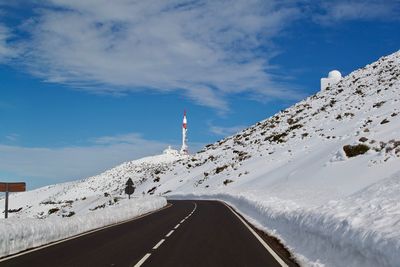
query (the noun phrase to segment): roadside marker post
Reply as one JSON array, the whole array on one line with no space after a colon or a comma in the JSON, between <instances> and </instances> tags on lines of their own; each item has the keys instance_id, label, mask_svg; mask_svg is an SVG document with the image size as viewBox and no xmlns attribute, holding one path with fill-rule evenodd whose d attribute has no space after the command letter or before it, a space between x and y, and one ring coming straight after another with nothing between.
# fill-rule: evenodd
<instances>
[{"instance_id":1,"label":"roadside marker post","mask_svg":"<svg viewBox=\"0 0 400 267\"><path fill-rule=\"evenodd\" d=\"M18 182L10 183L0 182L0 192L5 192L5 219L9 218L8 217L8 213L9 197L9 193L12 192L22 192L26 191L26 183L24 182Z\"/></svg>"},{"instance_id":2,"label":"roadside marker post","mask_svg":"<svg viewBox=\"0 0 400 267\"><path fill-rule=\"evenodd\" d=\"M8 217L8 199L9 197L8 184L6 184L5 199L5 219L9 218Z\"/></svg>"}]
</instances>

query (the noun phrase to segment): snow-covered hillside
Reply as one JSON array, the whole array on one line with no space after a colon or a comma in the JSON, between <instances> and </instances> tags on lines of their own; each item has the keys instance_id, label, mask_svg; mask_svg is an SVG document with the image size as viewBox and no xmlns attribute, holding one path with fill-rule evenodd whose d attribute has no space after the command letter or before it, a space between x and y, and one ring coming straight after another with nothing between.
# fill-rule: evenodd
<instances>
[{"instance_id":1,"label":"snow-covered hillside","mask_svg":"<svg viewBox=\"0 0 400 267\"><path fill-rule=\"evenodd\" d=\"M49 206L44 207L43 201L52 200L62 207L63 201L87 199L106 193L113 197L120 197L125 179L132 178L136 186L136 195L149 194L164 195L177 198L213 198L227 200L258 226L279 237L304 265L333 266L400 266L400 261L396 255L400 255L400 190L400 52L396 52L346 76L338 83L257 124L246 129L239 133L207 146L201 151L188 157L174 156L159 156L148 160L128 162L100 175L76 182L48 187L25 193L12 195L11 208L21 210L13 216L47 216ZM94 200L93 208L105 200ZM45 191L46 197L34 199ZM25 207L27 199L32 199L32 203ZM63 211L55 214L62 216Z\"/></svg>"},{"instance_id":2,"label":"snow-covered hillside","mask_svg":"<svg viewBox=\"0 0 400 267\"><path fill-rule=\"evenodd\" d=\"M130 178L134 179L135 185L139 185L149 179L157 179L157 175L166 171L170 163L182 158L175 151L168 149L162 155L144 158L139 160L124 163L98 176L92 177L78 181L48 186L27 192L10 194L9 219L0 219L0 258L27 249L39 246L66 238L112 224L118 223L161 208L167 204L166 199L161 197L142 195L129 199L124 193L125 183ZM0 206L4 206L4 199L0 199Z\"/></svg>"},{"instance_id":3,"label":"snow-covered hillside","mask_svg":"<svg viewBox=\"0 0 400 267\"><path fill-rule=\"evenodd\" d=\"M157 190L158 194L168 191L181 192L202 192L206 193L216 190L234 192L246 191L261 195L294 201L299 204L316 206L331 200L347 196L400 170L399 158L400 154L400 53L398 52L349 75L335 86L308 98L264 121L260 122L236 135L209 146L188 160L177 163L172 173L168 174L165 182ZM347 145L360 145L361 150L365 146L368 150L365 154L347 158L343 148Z\"/></svg>"},{"instance_id":4,"label":"snow-covered hillside","mask_svg":"<svg viewBox=\"0 0 400 267\"><path fill-rule=\"evenodd\" d=\"M134 182L136 188L148 180L157 181L160 175L164 173L171 168L171 163L182 158L175 151L167 149L163 154L124 163L97 176L90 177L82 180L48 186L22 193L14 193L10 194L9 212L9 217L32 218L65 217L73 216L70 214L84 214L96 210L114 206L127 197L124 192L125 184L130 177ZM4 199L0 199L0 207L4 206ZM143 196L142 192L137 191L135 195Z\"/></svg>"},{"instance_id":5,"label":"snow-covered hillside","mask_svg":"<svg viewBox=\"0 0 400 267\"><path fill-rule=\"evenodd\" d=\"M302 263L311 265L317 263L328 266L400 266L400 214L399 210L400 190L400 52L396 52L346 76L341 82L235 135L208 146L203 150L186 161L177 163L173 171L161 177L166 182L156 189L158 193L168 192L176 196L223 199L228 201L261 227L281 238Z\"/></svg>"}]
</instances>

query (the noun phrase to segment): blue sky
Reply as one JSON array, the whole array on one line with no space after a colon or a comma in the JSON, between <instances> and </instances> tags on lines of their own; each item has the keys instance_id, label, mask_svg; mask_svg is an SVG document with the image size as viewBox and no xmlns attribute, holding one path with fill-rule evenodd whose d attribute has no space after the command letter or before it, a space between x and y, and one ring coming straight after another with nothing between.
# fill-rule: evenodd
<instances>
[{"instance_id":1,"label":"blue sky","mask_svg":"<svg viewBox=\"0 0 400 267\"><path fill-rule=\"evenodd\" d=\"M257 0L211 1L170 1L158 0L140 1L72 0L12 1L0 0L0 181L26 180L29 188L81 178L96 174L121 162L159 153L168 145L180 147L182 110L188 110L190 148L193 152L208 144L268 117L319 90L319 80L333 69L338 69L345 75L383 56L398 51L400 42L400 5L399 1L274 1Z\"/></svg>"}]
</instances>

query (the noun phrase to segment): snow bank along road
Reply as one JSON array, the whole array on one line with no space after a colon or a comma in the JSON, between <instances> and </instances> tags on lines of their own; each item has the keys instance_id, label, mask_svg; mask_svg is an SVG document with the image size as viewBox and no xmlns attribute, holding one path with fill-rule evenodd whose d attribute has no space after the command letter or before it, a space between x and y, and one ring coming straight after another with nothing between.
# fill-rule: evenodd
<instances>
[{"instance_id":1,"label":"snow bank along road","mask_svg":"<svg viewBox=\"0 0 400 267\"><path fill-rule=\"evenodd\" d=\"M244 221L225 204L215 201L185 201L170 201L170 207L132 221L50 246L11 258L0 260L0 266L140 266L290 266L292 263L286 263L270 249L268 245L249 228Z\"/></svg>"}]
</instances>

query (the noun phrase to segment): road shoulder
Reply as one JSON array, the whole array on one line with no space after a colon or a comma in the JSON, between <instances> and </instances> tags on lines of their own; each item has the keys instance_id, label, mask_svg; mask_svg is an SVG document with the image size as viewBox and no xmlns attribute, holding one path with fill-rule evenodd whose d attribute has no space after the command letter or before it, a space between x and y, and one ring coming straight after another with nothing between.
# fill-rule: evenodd
<instances>
[{"instance_id":1,"label":"road shoulder","mask_svg":"<svg viewBox=\"0 0 400 267\"><path fill-rule=\"evenodd\" d=\"M296 260L293 256L281 241L277 238L273 236L258 228L251 223L239 212L233 207L227 203L223 201L221 201L224 205L228 206L231 210L248 224L258 235L263 241L267 243L270 248L290 267L300 267Z\"/></svg>"}]
</instances>

